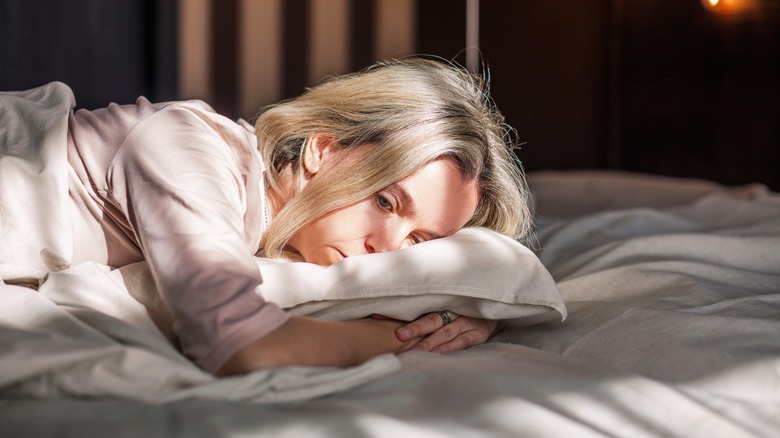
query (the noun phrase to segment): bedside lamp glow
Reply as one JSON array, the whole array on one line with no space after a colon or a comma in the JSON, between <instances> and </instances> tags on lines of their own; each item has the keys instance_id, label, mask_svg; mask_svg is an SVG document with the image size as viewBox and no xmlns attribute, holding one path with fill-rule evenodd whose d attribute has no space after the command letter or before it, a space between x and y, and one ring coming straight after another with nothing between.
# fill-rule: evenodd
<instances>
[{"instance_id":1,"label":"bedside lamp glow","mask_svg":"<svg viewBox=\"0 0 780 438\"><path fill-rule=\"evenodd\" d=\"M758 0L701 0L702 5L708 10L720 14L742 14L755 11L758 6Z\"/></svg>"}]
</instances>

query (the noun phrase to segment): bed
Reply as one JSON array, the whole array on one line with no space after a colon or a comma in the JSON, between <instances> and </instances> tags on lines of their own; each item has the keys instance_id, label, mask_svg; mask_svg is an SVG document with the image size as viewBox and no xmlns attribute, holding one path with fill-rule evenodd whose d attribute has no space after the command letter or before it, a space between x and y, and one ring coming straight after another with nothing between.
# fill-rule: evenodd
<instances>
[{"instance_id":1,"label":"bed","mask_svg":"<svg viewBox=\"0 0 780 438\"><path fill-rule=\"evenodd\" d=\"M460 313L502 319L501 330L485 344L448 355L411 351L397 356L385 354L353 369L281 368L220 380L198 369L176 350L166 314L149 282L149 274L142 263L119 269L87 263L49 274L36 290L7 282L0 288L0 436L87 436L113 434L124 436L427 436L632 436L770 437L780 435L780 196L757 184L731 188L707 181L605 171L548 171L528 175L537 215L535 236L523 245L479 230L465 230L452 237L387 254L379 266L391 266L405 277L372 273L358 260L326 268L257 260L266 283L262 292L293 312L327 318L355 318L378 312L401 318L445 307ZM293 288L279 286L292 268L304 279Z\"/></svg>"},{"instance_id":2,"label":"bed","mask_svg":"<svg viewBox=\"0 0 780 438\"><path fill-rule=\"evenodd\" d=\"M158 370L152 373L126 371L126 387L73 396L62 382L52 386L58 367L37 368L34 349L10 363L7 349L0 361L0 374L4 377L0 415L0 436L87 436L113 430L134 436L413 436L777 436L780 427L780 197L761 186L725 187L710 182L614 172L541 172L529 175L538 214L536 238L530 245L556 282L569 314L563 322L545 312L505 321L502 330L486 344L448 355L414 352L399 355L396 362L383 357L329 380L329 376L294 368L280 382L262 374L229 380L229 388L214 392L192 390L165 401L144 400L132 387L167 385L166 380L187 380ZM148 320L103 334L121 348L142 348L150 355L167 354L162 339L140 339ZM6 312L2 332L4 349L22 345L41 332L10 329ZM111 364L70 376L84 386L106 377L99 372L111 369ZM61 360L67 361L70 347L63 336ZM83 318L101 319L97 312ZM92 302L93 309L108 305ZM29 379L37 373L47 378ZM0 298L7 301L7 289Z\"/></svg>"}]
</instances>

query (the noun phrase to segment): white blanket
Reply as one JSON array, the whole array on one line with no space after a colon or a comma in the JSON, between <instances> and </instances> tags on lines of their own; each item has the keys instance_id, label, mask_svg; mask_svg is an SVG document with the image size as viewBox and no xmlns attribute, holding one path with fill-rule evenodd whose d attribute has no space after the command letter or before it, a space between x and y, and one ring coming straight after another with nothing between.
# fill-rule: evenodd
<instances>
[{"instance_id":1,"label":"white blanket","mask_svg":"<svg viewBox=\"0 0 780 438\"><path fill-rule=\"evenodd\" d=\"M62 84L55 83L26 92L0 93L0 352L0 394L40 397L112 397L159 403L192 399L279 401L309 399L340 391L401 368L395 355L385 355L353 369L284 368L259 372L243 378L217 379L197 369L176 350L171 318L144 263L114 269L90 262L69 266L74 246L90 244L73 240L70 231L68 172L72 172L66 160L68 111L74 103L70 90ZM330 319L357 319L376 313L408 321L430 311L449 309L461 315L498 319L528 317L547 319L565 318L566 310L558 290L548 272L532 252L515 241L486 230L469 229L450 237L414 246L403 251L354 257L327 268L304 263L277 263L257 259L262 281L257 293L295 314Z\"/></svg>"},{"instance_id":2,"label":"white blanket","mask_svg":"<svg viewBox=\"0 0 780 438\"><path fill-rule=\"evenodd\" d=\"M553 273L569 306L569 317L565 322L512 320L490 343L450 355L411 352L400 355L401 370L326 397L303 402L270 405L204 400L156 405L104 398L100 401L7 399L0 403L0 436L82 435L91 431L120 430L146 435L231 436L573 436L775 437L780 433L780 210L780 196L757 186L728 189L709 183L634 175L583 172L536 174L530 179L541 214L538 242L541 256ZM161 373L158 381L177 377Z\"/></svg>"},{"instance_id":3,"label":"white blanket","mask_svg":"<svg viewBox=\"0 0 780 438\"><path fill-rule=\"evenodd\" d=\"M569 317L561 323L562 308L544 292L533 305L547 308L510 319L490 343L449 355L415 352L383 357L349 370L293 368L262 371L245 377L216 380L182 358L144 308L126 290L142 277L88 263L50 275L38 292L12 285L0 285L0 436L87 436L111 431L142 436L499 436L641 436L772 437L780 435L780 196L758 185L730 189L707 182L604 172L536 173L530 180L539 214L536 248L567 304ZM12 176L1 166L0 182Z\"/></svg>"},{"instance_id":4,"label":"white blanket","mask_svg":"<svg viewBox=\"0 0 780 438\"><path fill-rule=\"evenodd\" d=\"M116 269L90 262L49 274L36 291L19 286L0 284L0 351L0 393L41 397L116 397L156 403L193 399L279 401L310 399L348 388L401 368L394 355L381 356L361 366L349 369L305 368L291 367L257 372L245 378L218 379L197 369L176 350L171 316L157 292L145 262ZM375 313L406 320L437 309L451 309L459 314L497 319L559 320L565 311L557 288L536 257L523 246L484 230L469 229L448 238L396 252L352 259L327 268L304 263L275 263L257 259L264 280L257 292L294 314L337 320L363 318ZM461 272L464 259L494 260L491 266L474 266L478 273Z\"/></svg>"}]
</instances>

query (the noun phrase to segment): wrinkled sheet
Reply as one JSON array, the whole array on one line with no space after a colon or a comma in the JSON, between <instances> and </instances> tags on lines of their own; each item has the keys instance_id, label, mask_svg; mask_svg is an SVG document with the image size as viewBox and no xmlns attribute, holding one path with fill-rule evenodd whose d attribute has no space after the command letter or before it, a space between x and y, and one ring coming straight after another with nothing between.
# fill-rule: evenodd
<instances>
[{"instance_id":1,"label":"wrinkled sheet","mask_svg":"<svg viewBox=\"0 0 780 438\"><path fill-rule=\"evenodd\" d=\"M74 99L70 89L60 82L21 92L0 92L0 352L0 394L44 398L87 397L116 397L143 402L166 403L187 399L230 400L277 402L309 399L340 391L399 369L398 358L389 354L352 369L279 368L238 379L217 379L196 369L176 350L172 319L144 262L113 269L93 262L71 263L93 243L86 239L74 242L72 227L79 228L75 210L82 181L70 178L74 171L66 159L70 136L77 136L78 130L67 122ZM452 236L399 252L352 258L329 268L299 263L263 263L257 258L263 283L257 292L292 313L328 319L357 319L376 313L408 321L433 310L450 309L462 315L501 319L549 313L565 318L565 307L554 282L535 254L511 239L486 230L469 229Z\"/></svg>"},{"instance_id":2,"label":"wrinkled sheet","mask_svg":"<svg viewBox=\"0 0 780 438\"><path fill-rule=\"evenodd\" d=\"M184 394L173 400L132 401L118 393L111 397L62 398L63 382L42 379L36 383L43 399L13 396L32 389L6 387L0 406L0 436L82 436L109 430L151 436L591 436L768 437L780 435L780 197L759 185L725 188L708 182L605 172L548 173L532 174L530 181L539 214L536 250L557 283L568 308L567 320L511 319L489 343L447 356L413 351L398 356L399 369L380 363L367 364L364 377L330 395L295 402L293 397L260 404L245 392L250 379L263 380L263 375L210 383L214 385L234 385L237 397L227 400ZM153 352L163 358L159 368L148 370L148 391L183 380L188 375L167 373L168 367L187 368L167 347L163 334L137 343L139 355ZM57 328L65 335L81 324L99 325L105 314L84 314L71 307L72 324ZM134 343L137 332L152 333L154 327L137 323L105 335ZM57 336L57 331L45 330L46 305L38 303L41 327L32 337ZM34 360L12 368L15 373L34 372ZM121 354L108 349L94 354ZM202 378L192 367L192 379Z\"/></svg>"},{"instance_id":3,"label":"wrinkled sheet","mask_svg":"<svg viewBox=\"0 0 780 438\"><path fill-rule=\"evenodd\" d=\"M69 88L60 82L21 92L0 92L0 352L0 393L36 397L119 397L140 401L161 403L189 399L240 400L275 402L308 399L339 391L400 368L397 359L390 354L349 370L285 368L260 372L231 385L194 369L174 348L173 319L156 288L146 264L141 262L114 269L92 262L76 263L89 257L72 257L74 253L90 254L94 239L74 239L72 229L79 228L80 197L89 178L69 165L65 155L79 152L78 147L68 151L69 138L78 136L87 121L69 125L69 112L75 101ZM565 307L554 282L535 254L511 239L486 230L469 229L452 236L399 252L352 258L329 268L302 263L263 263L257 258L263 283L257 292L292 313L328 319L357 319L377 313L407 321L432 310L451 309L461 315L500 319L553 312L565 319ZM186 137L212 144L213 136L201 137ZM180 337L189 332L186 326L178 330ZM144 103L138 111L152 110Z\"/></svg>"}]
</instances>

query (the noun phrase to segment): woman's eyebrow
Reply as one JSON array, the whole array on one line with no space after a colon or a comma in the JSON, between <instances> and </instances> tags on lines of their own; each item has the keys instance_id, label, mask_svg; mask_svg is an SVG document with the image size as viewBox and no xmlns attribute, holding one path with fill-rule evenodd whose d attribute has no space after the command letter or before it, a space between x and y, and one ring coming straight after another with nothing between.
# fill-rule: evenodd
<instances>
[{"instance_id":1,"label":"woman's eyebrow","mask_svg":"<svg viewBox=\"0 0 780 438\"><path fill-rule=\"evenodd\" d=\"M402 200L402 204L404 205L404 209L408 215L415 215L417 212L413 197L410 195L408 191L400 182L396 182L389 187L391 188L395 188ZM428 230L422 230L423 233L428 235L430 239L436 239L444 237L438 233Z\"/></svg>"},{"instance_id":2,"label":"woman's eyebrow","mask_svg":"<svg viewBox=\"0 0 780 438\"><path fill-rule=\"evenodd\" d=\"M394 187L400 196L403 205L408 214L413 215L417 213L416 206L414 200L407 190L400 182L396 182L390 186Z\"/></svg>"}]
</instances>

